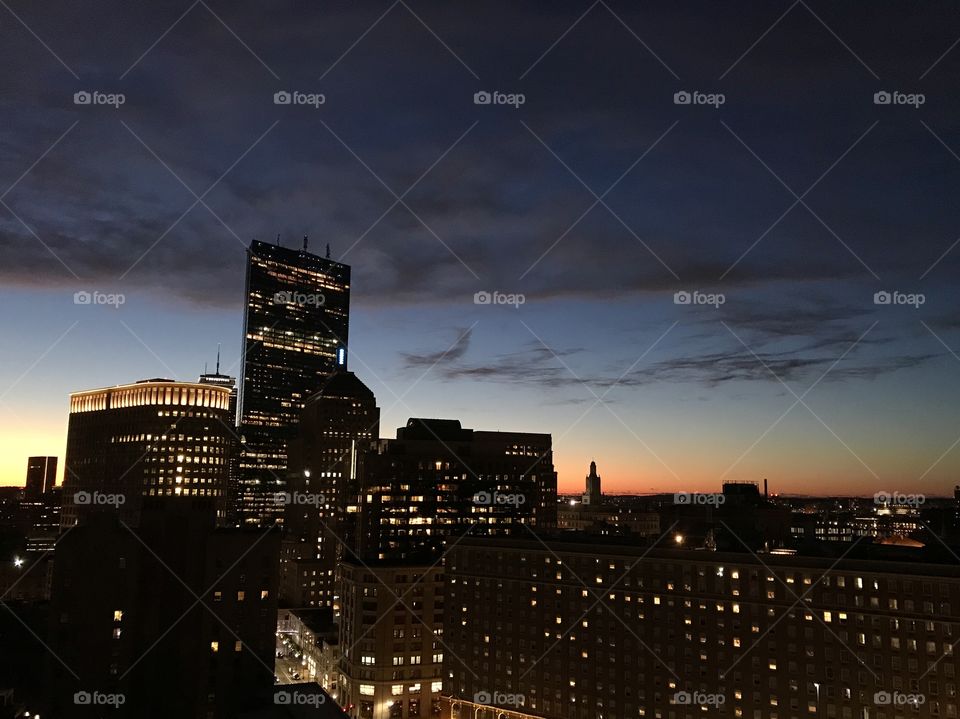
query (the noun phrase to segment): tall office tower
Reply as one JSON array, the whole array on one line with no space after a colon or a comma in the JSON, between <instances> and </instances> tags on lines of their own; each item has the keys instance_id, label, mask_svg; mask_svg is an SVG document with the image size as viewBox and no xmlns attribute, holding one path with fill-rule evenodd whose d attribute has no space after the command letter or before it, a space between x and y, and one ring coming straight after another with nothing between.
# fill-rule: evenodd
<instances>
[{"instance_id":1,"label":"tall office tower","mask_svg":"<svg viewBox=\"0 0 960 719\"><path fill-rule=\"evenodd\" d=\"M28 457L28 464L24 496L27 500L35 500L55 487L58 462L58 457Z\"/></svg>"},{"instance_id":2,"label":"tall office tower","mask_svg":"<svg viewBox=\"0 0 960 719\"><path fill-rule=\"evenodd\" d=\"M556 483L550 435L507 432L486 432L464 429L457 420L410 419L406 426L397 430L397 439L374 442L368 451L357 453L360 487L356 506L347 509L357 515L357 551L344 557L342 564L341 674L338 682L349 714L358 719L416 719L436 716L443 679L443 551L462 540L462 535L527 536L533 529L548 530L556 526Z\"/></svg>"},{"instance_id":3,"label":"tall office tower","mask_svg":"<svg viewBox=\"0 0 960 719\"><path fill-rule=\"evenodd\" d=\"M290 445L289 473L284 520L285 537L281 554L281 599L285 605L296 607L335 606L335 571L344 545L353 546L354 529L350 521L355 515L347 513L347 506L355 504L358 491L355 479L355 452L379 437L379 412L373 392L351 371L338 371L327 376L323 388L307 400L302 412L297 436Z\"/></svg>"},{"instance_id":4,"label":"tall office tower","mask_svg":"<svg viewBox=\"0 0 960 719\"><path fill-rule=\"evenodd\" d=\"M154 379L126 385L71 394L61 524L65 527L74 526L81 514L95 507L116 509L125 523L136 524L143 496L211 497L218 506L218 521L224 521L231 432L228 425L229 389L219 386Z\"/></svg>"},{"instance_id":5,"label":"tall office tower","mask_svg":"<svg viewBox=\"0 0 960 719\"><path fill-rule=\"evenodd\" d=\"M199 378L198 383L222 387L230 390L229 403L229 416L226 424L230 435L230 450L228 456L228 467L224 525L233 527L239 523L238 512L238 499L240 483L240 437L237 426L238 418L238 387L236 378L225 374L220 374L220 351L218 346L216 369L215 373L204 373Z\"/></svg>"},{"instance_id":6,"label":"tall office tower","mask_svg":"<svg viewBox=\"0 0 960 719\"><path fill-rule=\"evenodd\" d=\"M303 250L294 250L253 240L248 252L243 362L240 404L242 447L241 456L240 520L247 525L269 524L282 518L283 508L274 501L275 493L283 490L288 464L288 444L294 436L304 401L322 388L325 376L339 367L345 368L347 355L350 279L349 266L307 252L305 237Z\"/></svg>"},{"instance_id":7,"label":"tall office tower","mask_svg":"<svg viewBox=\"0 0 960 719\"><path fill-rule=\"evenodd\" d=\"M140 525L131 531L114 512L92 511L58 542L51 610L49 695L51 703L42 716L79 717L233 719L244 711L273 704L279 529L250 530L216 527L217 502L207 497L152 497L144 500Z\"/></svg>"},{"instance_id":8,"label":"tall office tower","mask_svg":"<svg viewBox=\"0 0 960 719\"><path fill-rule=\"evenodd\" d=\"M582 503L585 505L593 505L597 506L602 504L601 479L597 473L597 469L595 461L591 461L589 474L585 477L585 492L582 496Z\"/></svg>"},{"instance_id":9,"label":"tall office tower","mask_svg":"<svg viewBox=\"0 0 960 719\"><path fill-rule=\"evenodd\" d=\"M957 566L911 562L697 551L621 545L591 537L588 543L561 540L475 539L469 536L450 550L446 564L444 691L448 696L443 716L458 719L595 719L599 717L756 717L763 719L821 716L837 718L956 717L957 713L956 677L960 667L953 645L960 639L960 575Z\"/></svg>"}]
</instances>

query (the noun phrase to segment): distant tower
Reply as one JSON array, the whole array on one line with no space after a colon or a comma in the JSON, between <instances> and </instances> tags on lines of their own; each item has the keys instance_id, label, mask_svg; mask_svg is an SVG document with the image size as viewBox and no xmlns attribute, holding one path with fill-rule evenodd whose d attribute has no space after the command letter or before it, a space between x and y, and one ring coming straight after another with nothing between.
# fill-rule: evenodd
<instances>
[{"instance_id":1,"label":"distant tower","mask_svg":"<svg viewBox=\"0 0 960 719\"><path fill-rule=\"evenodd\" d=\"M29 499L37 499L51 490L55 485L58 462L58 458L49 456L29 457L26 479L25 496Z\"/></svg>"},{"instance_id":2,"label":"distant tower","mask_svg":"<svg viewBox=\"0 0 960 719\"><path fill-rule=\"evenodd\" d=\"M589 474L585 479L585 492L582 496L582 504L587 505L602 505L601 479L597 472L595 461L591 461Z\"/></svg>"}]
</instances>

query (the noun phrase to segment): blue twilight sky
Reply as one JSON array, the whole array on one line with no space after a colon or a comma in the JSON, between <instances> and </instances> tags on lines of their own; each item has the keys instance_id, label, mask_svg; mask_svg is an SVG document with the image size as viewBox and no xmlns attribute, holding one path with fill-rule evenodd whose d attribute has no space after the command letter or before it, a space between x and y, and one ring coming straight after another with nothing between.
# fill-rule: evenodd
<instances>
[{"instance_id":1,"label":"blue twilight sky","mask_svg":"<svg viewBox=\"0 0 960 719\"><path fill-rule=\"evenodd\" d=\"M468 427L552 432L562 490L578 489L593 458L611 492L714 488L724 479L763 479L782 492L869 493L880 489L945 494L956 484L960 462L960 324L957 319L960 219L960 107L953 80L960 69L960 18L947 5L784 3L630 3L288 3L104 4L96 15L67 3L13 3L1 12L0 183L0 484L21 483L28 454L63 454L68 392L155 376L194 379L223 343L223 370L236 375L241 343L244 246L254 237L296 246L307 233L313 249L353 265L351 367L377 394L387 437L411 415L457 417ZM74 292L123 294L121 307L75 305ZM524 295L522 306L475 304L481 291ZM323 104L275 104L280 91L323 95ZM520 105L475 103L478 91L524 96ZM102 93L90 104L75 104L77 92ZM691 304L676 303L677 292L696 293ZM893 304L876 304L876 292L892 293Z\"/></svg>"}]
</instances>

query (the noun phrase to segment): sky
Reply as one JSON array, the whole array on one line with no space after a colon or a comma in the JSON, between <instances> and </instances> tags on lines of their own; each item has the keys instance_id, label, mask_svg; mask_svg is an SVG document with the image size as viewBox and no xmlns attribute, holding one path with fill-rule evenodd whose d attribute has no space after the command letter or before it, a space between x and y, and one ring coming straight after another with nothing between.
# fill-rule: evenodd
<instances>
[{"instance_id":1,"label":"sky","mask_svg":"<svg viewBox=\"0 0 960 719\"><path fill-rule=\"evenodd\" d=\"M73 3L11 0L0 9L0 289L0 484L22 484L28 455L64 455L69 392L159 376L194 380L222 344L222 371L240 374L245 246L254 238L323 251L353 267L350 366L377 394L385 437L412 416L457 417L467 428L551 432L561 491L579 491L593 458L609 492L714 491L722 481L763 481L782 494L870 494L879 490L945 495L960 481L960 325L957 308L960 261L960 104L953 81L960 69L960 17L946 4L786 2L738 3L510 2L224 2L99 3L96 14ZM77 293L94 293L104 303L77 304Z\"/></svg>"}]
</instances>

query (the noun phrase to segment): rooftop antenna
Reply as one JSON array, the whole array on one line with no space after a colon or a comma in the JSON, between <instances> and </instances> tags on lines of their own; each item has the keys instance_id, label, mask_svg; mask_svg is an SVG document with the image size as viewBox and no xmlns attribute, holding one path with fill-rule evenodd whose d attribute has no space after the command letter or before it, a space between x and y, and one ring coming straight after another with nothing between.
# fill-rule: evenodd
<instances>
[{"instance_id":1,"label":"rooftop antenna","mask_svg":"<svg viewBox=\"0 0 960 719\"><path fill-rule=\"evenodd\" d=\"M308 247L308 236L304 234L303 241L303 251L307 251Z\"/></svg>"},{"instance_id":2,"label":"rooftop antenna","mask_svg":"<svg viewBox=\"0 0 960 719\"><path fill-rule=\"evenodd\" d=\"M220 373L220 361L221 345L219 342L218 344L217 359L216 370L216 374L219 375Z\"/></svg>"},{"instance_id":3,"label":"rooftop antenna","mask_svg":"<svg viewBox=\"0 0 960 719\"><path fill-rule=\"evenodd\" d=\"M326 245L326 258L329 259L330 259L330 246L328 242Z\"/></svg>"}]
</instances>

